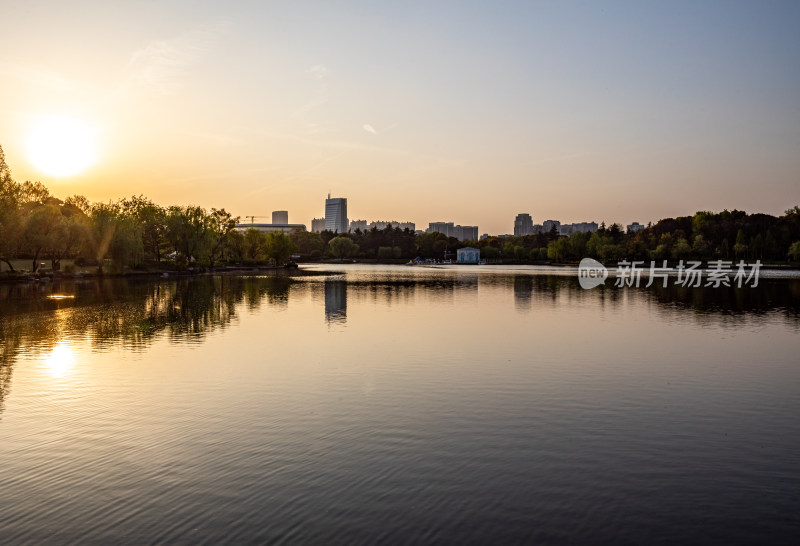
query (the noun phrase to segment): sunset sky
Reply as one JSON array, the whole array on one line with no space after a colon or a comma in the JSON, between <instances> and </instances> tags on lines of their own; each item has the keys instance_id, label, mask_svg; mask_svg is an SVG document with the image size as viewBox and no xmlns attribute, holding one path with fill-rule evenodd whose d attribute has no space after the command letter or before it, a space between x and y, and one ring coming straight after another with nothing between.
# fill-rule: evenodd
<instances>
[{"instance_id":1,"label":"sunset sky","mask_svg":"<svg viewBox=\"0 0 800 546\"><path fill-rule=\"evenodd\" d=\"M411 220L420 228L439 220L479 226L481 233L510 233L516 213L530 212L537 224L547 219L627 223L726 208L779 214L800 201L800 2L408 2L354 2L44 1L4 2L0 9L4 46L0 52L0 141L15 180L41 180L59 197L80 193L97 202L140 193L159 203L224 208L238 215L268 215L274 210L289 210L289 222L306 223L323 215L326 193L348 198L349 218ZM61 161L58 143L47 143L60 130L69 135L64 145L79 172L63 176L46 172Z\"/></svg>"}]
</instances>

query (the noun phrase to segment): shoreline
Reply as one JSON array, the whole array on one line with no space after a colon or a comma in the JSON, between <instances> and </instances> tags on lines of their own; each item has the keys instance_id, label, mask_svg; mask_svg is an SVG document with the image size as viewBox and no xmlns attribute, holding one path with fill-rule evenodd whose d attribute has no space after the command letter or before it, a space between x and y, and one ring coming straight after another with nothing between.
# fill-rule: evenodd
<instances>
[{"instance_id":1,"label":"shoreline","mask_svg":"<svg viewBox=\"0 0 800 546\"><path fill-rule=\"evenodd\" d=\"M70 274L58 272L52 272L45 274L23 274L16 276L0 276L0 284L47 283L62 281L99 280L106 279L134 279L159 278L164 279L222 275L242 275L256 273L273 273L277 276L300 276L319 275L319 272L304 270L296 267L276 266L234 266L221 268L204 268L197 270L128 271L120 273L84 273Z\"/></svg>"},{"instance_id":2,"label":"shoreline","mask_svg":"<svg viewBox=\"0 0 800 546\"><path fill-rule=\"evenodd\" d=\"M43 274L0 275L0 284L53 283L51 282L114 279L165 279L231 275L244 276L255 274L270 274L289 277L306 276L315 276L336 273L309 269L301 266L330 266L337 267L357 265L380 266L403 266L409 264L392 262L360 262L344 261L340 262L320 261L300 262L297 267L275 266L231 266L220 268L202 268L195 270L128 271L121 273L82 273L72 274L57 272L50 272ZM547 270L578 271L578 263L520 264L509 263L497 264L453 264L419 264L432 268L467 267L471 266L490 269L506 267L516 267ZM779 275L768 275L772 278L783 278L782 273L794 273L800 276L800 267L787 264L767 264L760 267L761 272L777 273ZM607 264L611 274L617 264ZM643 268L642 273L647 273L647 268ZM795 278L794 274L784 278Z\"/></svg>"}]
</instances>

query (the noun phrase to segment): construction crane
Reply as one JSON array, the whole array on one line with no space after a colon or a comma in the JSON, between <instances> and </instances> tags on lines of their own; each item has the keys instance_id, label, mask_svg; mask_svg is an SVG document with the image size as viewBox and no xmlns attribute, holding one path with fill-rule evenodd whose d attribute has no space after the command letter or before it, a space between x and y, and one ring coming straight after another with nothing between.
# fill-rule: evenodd
<instances>
[{"instance_id":1,"label":"construction crane","mask_svg":"<svg viewBox=\"0 0 800 546\"><path fill-rule=\"evenodd\" d=\"M248 216L245 216L245 218L249 218L251 220L251 224L254 223L254 219L257 218L271 218L271 216L267 216L252 215Z\"/></svg>"}]
</instances>

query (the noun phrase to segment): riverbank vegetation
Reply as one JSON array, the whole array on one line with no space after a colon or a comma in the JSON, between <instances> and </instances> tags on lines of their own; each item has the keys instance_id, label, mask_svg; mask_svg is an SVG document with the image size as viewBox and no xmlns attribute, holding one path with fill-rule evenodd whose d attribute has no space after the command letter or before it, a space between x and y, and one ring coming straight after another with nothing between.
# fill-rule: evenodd
<instances>
[{"instance_id":1,"label":"riverbank vegetation","mask_svg":"<svg viewBox=\"0 0 800 546\"><path fill-rule=\"evenodd\" d=\"M573 233L567 236L558 236L555 231L524 237L490 238L481 242L483 256L490 259L500 255L505 262L531 263L535 261L576 262L587 256L608 263L624 259L633 260L760 260L764 263L783 264L800 262L800 207L794 206L779 217L763 214L748 214L744 211L698 212L692 216L663 219L635 233L625 233L619 224L601 225L596 233Z\"/></svg>"},{"instance_id":2,"label":"riverbank vegetation","mask_svg":"<svg viewBox=\"0 0 800 546\"><path fill-rule=\"evenodd\" d=\"M457 249L470 245L481 249L481 257L492 263L569 263L588 257L611 263L619 260L742 259L774 263L800 262L800 206L787 210L784 215L748 214L743 211L699 212L692 216L663 219L633 234L626 234L618 224L602 225L597 232L561 236L555 231L520 237L500 236L465 243L439 233L416 233L391 227L339 234L328 231L294 233L289 235L237 229L238 219L223 209L206 209L196 206L161 206L140 195L104 203L92 203L80 195L57 199L41 182L16 182L12 177L0 147L0 260L7 276L19 274L21 269L35 273L42 267L68 273L95 267L96 273L205 268L236 265L283 265L291 259L320 260L368 260L399 263L414 258L455 260Z\"/></svg>"},{"instance_id":3,"label":"riverbank vegetation","mask_svg":"<svg viewBox=\"0 0 800 546\"><path fill-rule=\"evenodd\" d=\"M105 203L91 203L84 197L78 195L60 199L50 194L49 190L39 182L16 182L12 177L0 147L0 257L8 276L20 272L20 260L28 260L26 272L35 273L42 267L55 271L61 270L62 261L68 274L79 268L94 267L98 275L111 271L202 268L233 264L259 265L268 264L281 265L287 262L295 248L288 236L275 233L265 234L252 229L243 232L234 229L239 220L224 209L207 210L197 206L160 206L141 195Z\"/></svg>"},{"instance_id":4,"label":"riverbank vegetation","mask_svg":"<svg viewBox=\"0 0 800 546\"><path fill-rule=\"evenodd\" d=\"M439 233L414 234L408 231L388 227L384 230L357 231L337 236L331 232L298 234L295 240L302 254L312 257L323 257L375 259L380 261L405 260L415 257L441 259L449 257L454 259L457 248L472 246L481 248L481 257L491 263L562 263L577 262L586 256L606 262L615 262L623 259L636 260L760 260L764 263L781 264L800 262L800 207L795 206L780 217L763 214L748 214L743 211L699 212L692 216L663 219L635 233L625 233L619 224L601 225L596 233L574 233L562 237L555 231L519 237L507 236L491 236L478 241L462 242ZM353 244L342 244L348 240Z\"/></svg>"}]
</instances>

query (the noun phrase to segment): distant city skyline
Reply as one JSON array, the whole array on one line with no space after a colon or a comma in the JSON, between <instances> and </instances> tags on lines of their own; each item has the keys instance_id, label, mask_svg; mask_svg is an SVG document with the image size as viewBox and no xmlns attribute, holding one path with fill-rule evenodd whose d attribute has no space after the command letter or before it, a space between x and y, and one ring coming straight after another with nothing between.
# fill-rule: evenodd
<instances>
[{"instance_id":1,"label":"distant city skyline","mask_svg":"<svg viewBox=\"0 0 800 546\"><path fill-rule=\"evenodd\" d=\"M320 194L349 195L353 217L396 218L423 226L442 219L465 218L490 233L513 233L513 217L523 209L535 212L535 224L554 217L562 222L642 223L707 210L736 209L777 215L800 202L800 2L709 2L627 3L527 2L489 3L405 2L395 5L369 2L199 3L183 0L154 4L41 0L0 6L6 42L15 46L0 52L0 141L15 179L43 181L57 197L80 194L99 202L142 194L158 203L223 208L243 218L288 209L303 224L321 215Z\"/></svg>"},{"instance_id":2,"label":"distant city skyline","mask_svg":"<svg viewBox=\"0 0 800 546\"><path fill-rule=\"evenodd\" d=\"M469 233L473 233L473 227L476 232L479 226L457 226L452 222L428 222L428 228L424 230L417 230L414 222L386 220L347 219L347 198L327 198L326 202L325 211L334 214L331 218L331 225L343 226L343 221L347 221L347 231L364 230L375 228L382 230L390 224L401 229L410 229L414 231L436 231L459 238L463 238L463 229L470 228ZM558 220L543 220L542 224L534 223L535 217L529 213L517 213L512 222L512 230L508 232L485 233L491 235L509 235L520 236L533 234L549 230L554 223L560 234L565 235L574 232L592 232L597 230L600 222L562 222ZM319 218L312 218L307 223L309 231L321 231L325 229L329 229L326 225L326 214ZM289 211L272 211L272 224L288 224L288 217ZM640 229L646 226L635 220L630 224L619 222L605 222L607 226L616 223L630 231ZM258 215L246 215L245 219L262 217ZM344 218L340 217L343 211Z\"/></svg>"}]
</instances>

